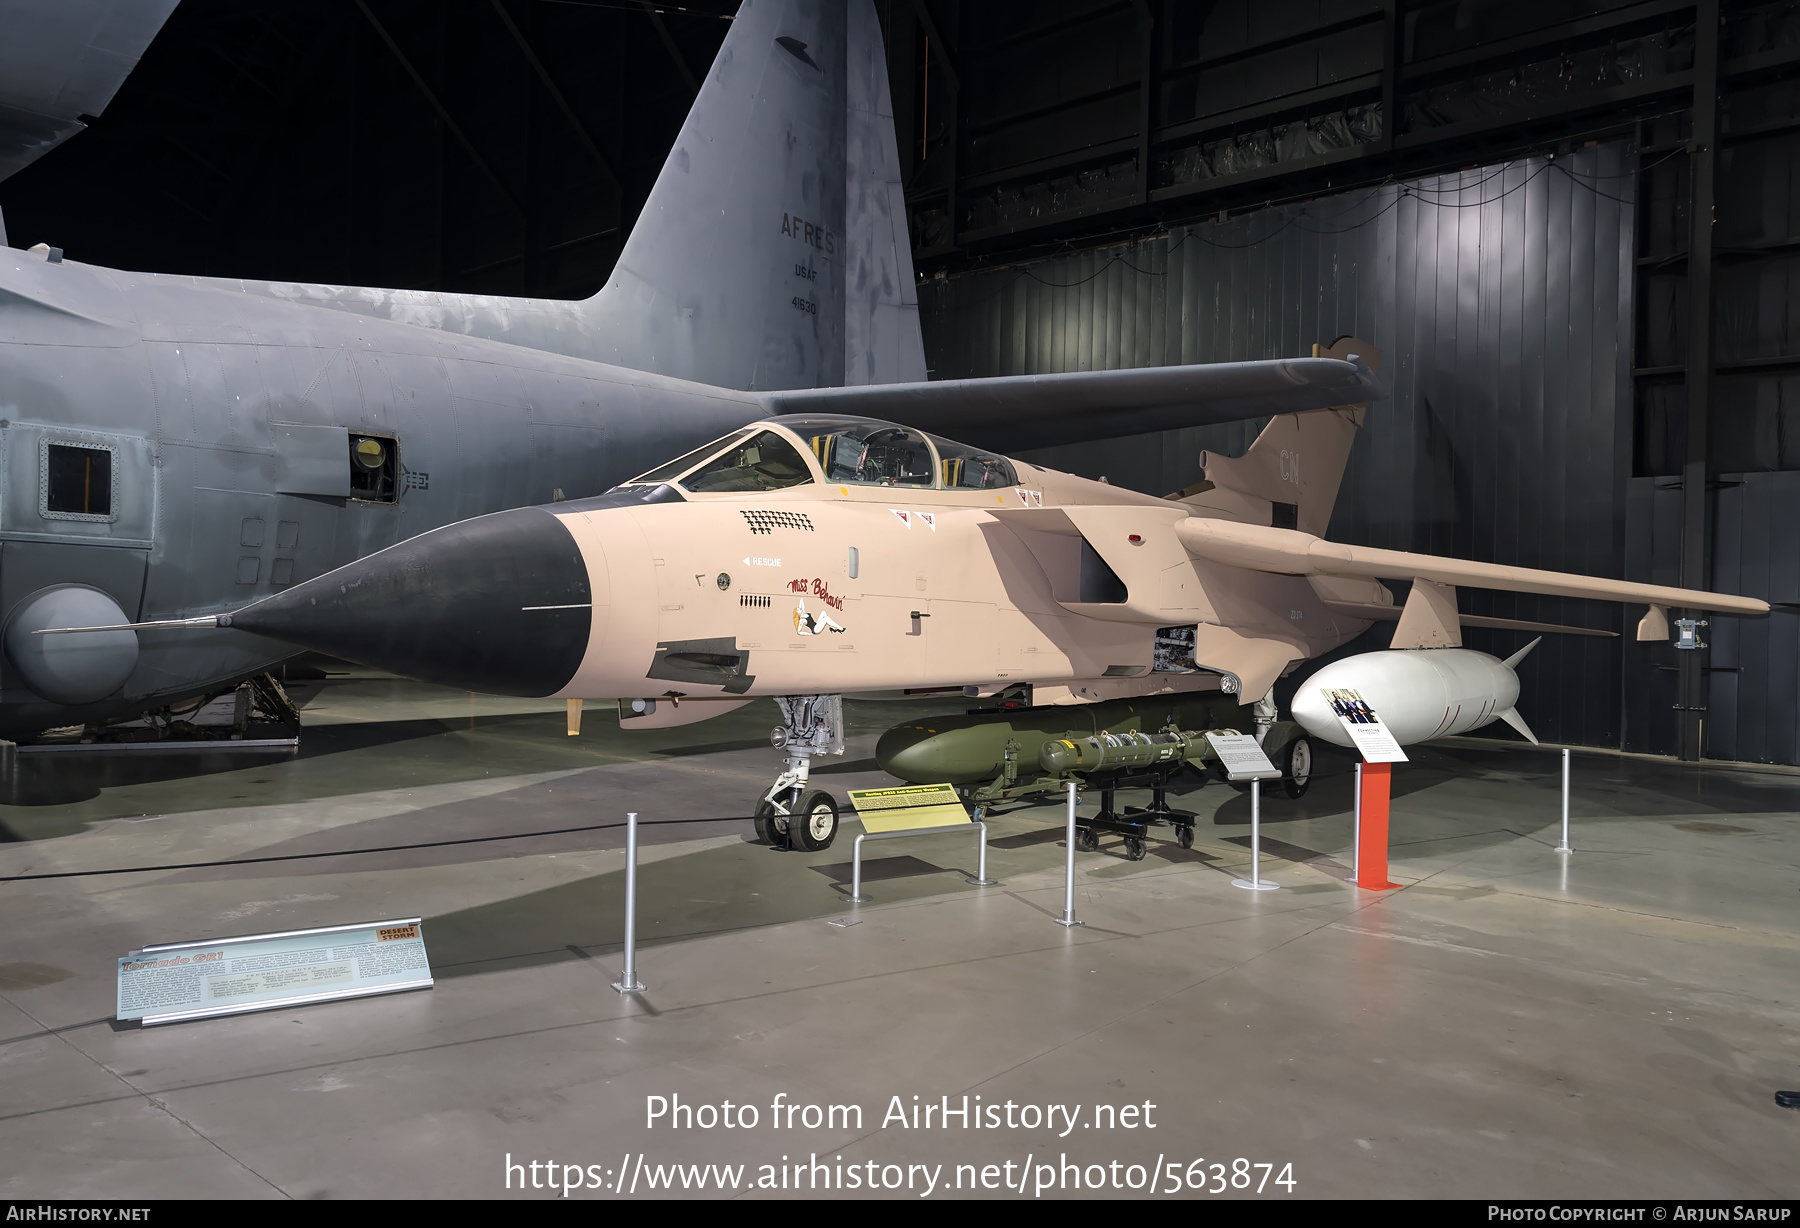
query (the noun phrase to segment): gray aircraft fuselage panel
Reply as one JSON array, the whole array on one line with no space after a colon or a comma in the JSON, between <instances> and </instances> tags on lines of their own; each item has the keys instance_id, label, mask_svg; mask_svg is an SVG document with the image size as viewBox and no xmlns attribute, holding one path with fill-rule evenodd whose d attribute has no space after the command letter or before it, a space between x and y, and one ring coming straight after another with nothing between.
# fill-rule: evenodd
<instances>
[{"instance_id":1,"label":"gray aircraft fuselage panel","mask_svg":"<svg viewBox=\"0 0 1800 1228\"><path fill-rule=\"evenodd\" d=\"M238 291L192 279L119 272L7 249L0 259L0 616L49 585L78 584L100 589L132 620L176 618L230 610L431 528L514 506L590 496L768 412L754 396L477 337ZM114 696L89 704L52 704L25 687L16 670L0 671L0 736L20 736L51 726L137 713L228 684L291 656L291 649L240 632L141 632L137 666ZM79 448L110 495L103 515L53 511L47 494L53 448ZM370 491L350 491L353 438L373 439L388 459Z\"/></svg>"}]
</instances>

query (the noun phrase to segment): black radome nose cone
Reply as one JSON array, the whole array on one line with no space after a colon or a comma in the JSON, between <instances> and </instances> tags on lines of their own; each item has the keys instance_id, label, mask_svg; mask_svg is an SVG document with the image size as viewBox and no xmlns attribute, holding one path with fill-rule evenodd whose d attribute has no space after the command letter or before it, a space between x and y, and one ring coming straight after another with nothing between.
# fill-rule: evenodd
<instances>
[{"instance_id":1,"label":"black radome nose cone","mask_svg":"<svg viewBox=\"0 0 1800 1228\"><path fill-rule=\"evenodd\" d=\"M554 694L570 681L588 649L592 615L588 569L578 546L562 522L544 508L528 507L487 515L432 530L260 601L230 616L234 628L424 681L479 692L538 697Z\"/></svg>"}]
</instances>

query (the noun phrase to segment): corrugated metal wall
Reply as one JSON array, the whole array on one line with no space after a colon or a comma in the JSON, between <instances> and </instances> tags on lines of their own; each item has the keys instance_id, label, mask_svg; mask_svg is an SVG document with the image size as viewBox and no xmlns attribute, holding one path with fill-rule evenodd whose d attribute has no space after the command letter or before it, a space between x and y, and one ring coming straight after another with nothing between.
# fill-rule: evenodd
<instances>
[{"instance_id":1,"label":"corrugated metal wall","mask_svg":"<svg viewBox=\"0 0 1800 1228\"><path fill-rule=\"evenodd\" d=\"M1536 159L1374 189L1175 230L1151 241L927 283L920 297L933 378L1257 359L1308 353L1313 342L1353 333L1383 348L1394 395L1376 404L1354 450L1330 533L1337 540L1608 576L1624 575L1632 435L1630 382L1635 157L1613 142L1552 160ZM1624 734L1623 641L1552 635L1523 666L1521 711L1546 740L1617 746ZM1199 480L1199 450L1242 451L1260 423L1187 430L1033 453L1022 436L1015 450L1052 465L1160 494ZM1640 613L1614 605L1469 591L1464 611L1630 631ZM1468 644L1504 655L1525 643L1525 635L1471 630ZM1379 626L1351 651L1383 646L1391 629Z\"/></svg>"},{"instance_id":2,"label":"corrugated metal wall","mask_svg":"<svg viewBox=\"0 0 1800 1228\"><path fill-rule=\"evenodd\" d=\"M1769 618L1747 619L1710 615L1703 635L1711 647L1703 744L1708 758L1800 765L1800 623L1794 603L1800 603L1800 471L1721 473L1712 485L1710 518L1713 528L1712 587L1784 603ZM1628 482L1626 574L1631 579L1674 584L1679 577L1682 490L1677 480L1637 476ZM1667 645L1624 645L1624 750L1668 754L1675 744L1676 652Z\"/></svg>"},{"instance_id":3,"label":"corrugated metal wall","mask_svg":"<svg viewBox=\"0 0 1800 1228\"><path fill-rule=\"evenodd\" d=\"M1712 587L1784 603L1767 619L1709 618L1701 744L1707 758L1800 764L1800 617L1800 467L1800 262L1800 81L1749 76L1729 81L1720 101L1712 256L1714 375L1706 438ZM1638 416L1634 470L1627 497L1626 575L1672 583L1680 576L1681 481L1687 434L1689 117L1681 112L1646 123L1639 197L1636 315ZM1676 747L1677 653L1665 645L1624 645L1624 748L1667 755ZM1725 29L1734 54L1757 52L1780 34L1778 26L1755 27L1756 9Z\"/></svg>"}]
</instances>

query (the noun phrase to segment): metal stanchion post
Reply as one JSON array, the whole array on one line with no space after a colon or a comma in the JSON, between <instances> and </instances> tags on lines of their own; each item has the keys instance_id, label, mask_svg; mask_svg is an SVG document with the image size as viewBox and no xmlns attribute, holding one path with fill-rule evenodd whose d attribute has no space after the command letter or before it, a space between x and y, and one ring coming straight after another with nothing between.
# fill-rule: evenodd
<instances>
[{"instance_id":1,"label":"metal stanchion post","mask_svg":"<svg viewBox=\"0 0 1800 1228\"><path fill-rule=\"evenodd\" d=\"M1360 868L1360 850L1362 795L1362 762L1360 758L1354 766L1353 827L1353 866L1352 883L1358 880Z\"/></svg>"},{"instance_id":2,"label":"metal stanchion post","mask_svg":"<svg viewBox=\"0 0 1800 1228\"><path fill-rule=\"evenodd\" d=\"M631 811L628 815L627 832L626 898L626 915L624 945L624 962L621 980L611 985L620 994L640 992L646 988L637 980L635 962L635 919L637 856L637 813Z\"/></svg>"},{"instance_id":3,"label":"metal stanchion post","mask_svg":"<svg viewBox=\"0 0 1800 1228\"><path fill-rule=\"evenodd\" d=\"M1280 885L1260 880L1259 866L1260 856L1260 779L1252 779L1251 785L1252 829L1251 837L1252 873L1250 879L1233 879L1233 886L1255 891L1276 890Z\"/></svg>"},{"instance_id":4,"label":"metal stanchion post","mask_svg":"<svg viewBox=\"0 0 1800 1228\"><path fill-rule=\"evenodd\" d=\"M976 819L975 824L978 830L978 868L976 876L967 880L972 885L984 886L997 885L997 881L988 877L987 870L987 829L984 819Z\"/></svg>"},{"instance_id":5,"label":"metal stanchion post","mask_svg":"<svg viewBox=\"0 0 1800 1228\"><path fill-rule=\"evenodd\" d=\"M1075 863L1077 788L1074 781L1068 783L1068 798L1066 840L1067 850L1065 870L1065 898L1063 912L1057 923L1066 927L1080 926L1084 923L1076 919L1074 913L1074 867Z\"/></svg>"},{"instance_id":6,"label":"metal stanchion post","mask_svg":"<svg viewBox=\"0 0 1800 1228\"><path fill-rule=\"evenodd\" d=\"M1562 753L1561 843L1555 851L1562 853L1569 853L1573 851L1569 842L1571 770L1571 751L1565 747Z\"/></svg>"},{"instance_id":7,"label":"metal stanchion post","mask_svg":"<svg viewBox=\"0 0 1800 1228\"><path fill-rule=\"evenodd\" d=\"M869 833L865 832L857 836L853 846L853 875L852 892L848 898L849 902L859 903L868 901L870 897L863 895L861 887L861 853L863 844Z\"/></svg>"}]
</instances>

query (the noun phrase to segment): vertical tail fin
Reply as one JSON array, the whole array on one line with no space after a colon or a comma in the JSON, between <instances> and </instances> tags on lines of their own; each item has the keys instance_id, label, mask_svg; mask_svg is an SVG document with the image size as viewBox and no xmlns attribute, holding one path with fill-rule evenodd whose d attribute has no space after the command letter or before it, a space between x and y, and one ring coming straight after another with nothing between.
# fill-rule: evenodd
<instances>
[{"instance_id":1,"label":"vertical tail fin","mask_svg":"<svg viewBox=\"0 0 1800 1228\"><path fill-rule=\"evenodd\" d=\"M1367 406L1357 405L1282 415L1273 418L1242 457L1232 458L1203 452L1200 463L1207 479L1216 486L1270 501L1274 505L1273 524L1321 536L1327 528L1352 445ZM1379 370L1382 356L1378 349L1354 338L1342 337L1327 347L1315 345L1313 356L1344 359L1357 356L1373 370Z\"/></svg>"},{"instance_id":2,"label":"vertical tail fin","mask_svg":"<svg viewBox=\"0 0 1800 1228\"><path fill-rule=\"evenodd\" d=\"M738 389L784 389L923 378L923 358L898 179L898 161L879 30L871 0L744 0L608 282L583 308L598 337L594 357L628 367Z\"/></svg>"},{"instance_id":3,"label":"vertical tail fin","mask_svg":"<svg viewBox=\"0 0 1800 1228\"><path fill-rule=\"evenodd\" d=\"M845 344L844 383L851 386L922 381L927 378L884 42L872 0L851 0L847 16L847 71Z\"/></svg>"}]
</instances>

